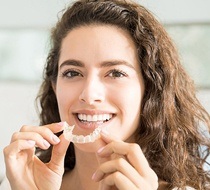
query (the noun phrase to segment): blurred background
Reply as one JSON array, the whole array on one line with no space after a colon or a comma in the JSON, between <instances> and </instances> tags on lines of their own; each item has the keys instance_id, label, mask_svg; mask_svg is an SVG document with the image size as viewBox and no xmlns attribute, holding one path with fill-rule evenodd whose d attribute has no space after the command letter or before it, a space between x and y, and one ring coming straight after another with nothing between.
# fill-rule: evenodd
<instances>
[{"instance_id":1,"label":"blurred background","mask_svg":"<svg viewBox=\"0 0 210 190\"><path fill-rule=\"evenodd\" d=\"M5 169L2 150L10 142L10 138L13 132L18 131L22 125L38 125L39 122L35 108L35 100L40 84L42 77L42 72L49 47L49 39L50 29L55 23L65 7L71 1L63 0L0 0L0 130L0 179L4 175ZM197 89L197 95L206 109L210 112L210 15L209 10L210 4L210 0L160 0L156 1L152 0L139 0L139 2L149 8L159 21L163 23L178 47L183 64L189 74L194 79Z\"/></svg>"}]
</instances>

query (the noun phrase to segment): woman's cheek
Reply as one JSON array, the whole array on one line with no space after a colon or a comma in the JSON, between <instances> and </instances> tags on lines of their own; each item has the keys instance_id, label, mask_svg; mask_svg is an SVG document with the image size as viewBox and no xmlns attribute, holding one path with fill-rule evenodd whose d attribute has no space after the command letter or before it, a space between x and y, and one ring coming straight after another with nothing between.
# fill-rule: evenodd
<instances>
[{"instance_id":1,"label":"woman's cheek","mask_svg":"<svg viewBox=\"0 0 210 190\"><path fill-rule=\"evenodd\" d=\"M140 114L141 96L141 92L138 87L140 86L138 86L132 85L134 86L127 86L127 88L120 89L122 90L120 91L112 91L112 97L112 101L117 108L118 113L117 114L116 122L115 123L114 122L115 126L111 126L110 130L113 134L117 134L118 136L121 140L125 140L131 136L135 131L138 125L139 118ZM113 95L114 93L115 95L114 97Z\"/></svg>"},{"instance_id":2,"label":"woman's cheek","mask_svg":"<svg viewBox=\"0 0 210 190\"><path fill-rule=\"evenodd\" d=\"M59 111L61 119L62 120L67 120L69 114L69 110L73 102L72 103L73 98L73 94L69 88L68 86L64 86L60 85L60 87L58 84L58 87L56 91L56 95L58 104Z\"/></svg>"}]
</instances>

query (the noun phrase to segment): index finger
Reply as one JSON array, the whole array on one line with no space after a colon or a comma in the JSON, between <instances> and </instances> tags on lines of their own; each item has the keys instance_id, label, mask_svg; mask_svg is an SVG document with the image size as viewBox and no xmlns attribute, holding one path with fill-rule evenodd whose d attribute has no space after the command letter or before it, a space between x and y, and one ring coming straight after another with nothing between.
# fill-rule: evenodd
<instances>
[{"instance_id":1,"label":"index finger","mask_svg":"<svg viewBox=\"0 0 210 190\"><path fill-rule=\"evenodd\" d=\"M13 142L19 139L23 139L28 140L28 139L35 140L38 146L43 144L48 146L46 147L49 147L51 143L52 144L54 145L60 142L59 138L57 137L56 133L60 132L64 129L63 128L62 122L58 123L54 123L41 126L28 126L24 125L20 130L20 132L15 133L12 137L11 142Z\"/></svg>"},{"instance_id":2,"label":"index finger","mask_svg":"<svg viewBox=\"0 0 210 190\"><path fill-rule=\"evenodd\" d=\"M99 164L101 164L109 160L111 159L107 157L103 157L98 154L98 153L102 151L106 145L114 141L118 140L118 138L114 136L109 134L106 130L102 129L101 133L100 134L101 136L100 141L100 145L98 146L99 148L96 154L97 159Z\"/></svg>"},{"instance_id":3,"label":"index finger","mask_svg":"<svg viewBox=\"0 0 210 190\"><path fill-rule=\"evenodd\" d=\"M57 133L62 131L64 128L64 122L60 122L58 123L53 123L41 126L39 127L44 127L50 129L53 133Z\"/></svg>"},{"instance_id":4,"label":"index finger","mask_svg":"<svg viewBox=\"0 0 210 190\"><path fill-rule=\"evenodd\" d=\"M116 154L121 155L126 157L129 162L142 176L146 176L150 175L152 171L147 160L142 151L139 145L134 143L116 142L116 141L111 143L106 146L102 150L98 152L99 156L99 157L104 158L111 156L112 154Z\"/></svg>"},{"instance_id":5,"label":"index finger","mask_svg":"<svg viewBox=\"0 0 210 190\"><path fill-rule=\"evenodd\" d=\"M109 133L106 129L102 129L101 134L100 132L101 136L101 139L107 144L108 144L114 141L121 141L119 138Z\"/></svg>"},{"instance_id":6,"label":"index finger","mask_svg":"<svg viewBox=\"0 0 210 190\"><path fill-rule=\"evenodd\" d=\"M38 127L32 126L23 125L20 130L20 132L28 132L35 131L33 132L37 131L44 129L48 129L54 133L61 132L64 128L63 123L65 122L61 122L57 123L54 123L48 124L41 126Z\"/></svg>"}]
</instances>

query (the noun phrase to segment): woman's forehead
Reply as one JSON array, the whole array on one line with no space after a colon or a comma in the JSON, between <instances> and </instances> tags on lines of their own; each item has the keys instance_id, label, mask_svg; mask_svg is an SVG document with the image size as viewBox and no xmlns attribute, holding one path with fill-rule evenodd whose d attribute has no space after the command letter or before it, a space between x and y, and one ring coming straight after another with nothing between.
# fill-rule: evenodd
<instances>
[{"instance_id":1,"label":"woman's forehead","mask_svg":"<svg viewBox=\"0 0 210 190\"><path fill-rule=\"evenodd\" d=\"M69 59L74 59L79 60L84 63L86 60L102 62L109 60L124 60L125 62L129 62L133 63L138 62L137 48L136 48L135 44L129 34L125 31L114 26L100 25L89 26L83 26L75 29L69 32L67 36L62 41L61 51L59 63Z\"/></svg>"}]
</instances>

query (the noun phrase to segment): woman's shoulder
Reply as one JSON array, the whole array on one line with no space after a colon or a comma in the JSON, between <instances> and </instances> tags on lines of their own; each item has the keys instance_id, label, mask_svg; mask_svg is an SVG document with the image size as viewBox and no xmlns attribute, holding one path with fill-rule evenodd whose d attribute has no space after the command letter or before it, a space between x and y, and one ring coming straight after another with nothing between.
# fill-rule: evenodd
<instances>
[{"instance_id":1,"label":"woman's shoulder","mask_svg":"<svg viewBox=\"0 0 210 190\"><path fill-rule=\"evenodd\" d=\"M5 177L4 177L0 185L0 190L11 190L11 189L8 179Z\"/></svg>"}]
</instances>

